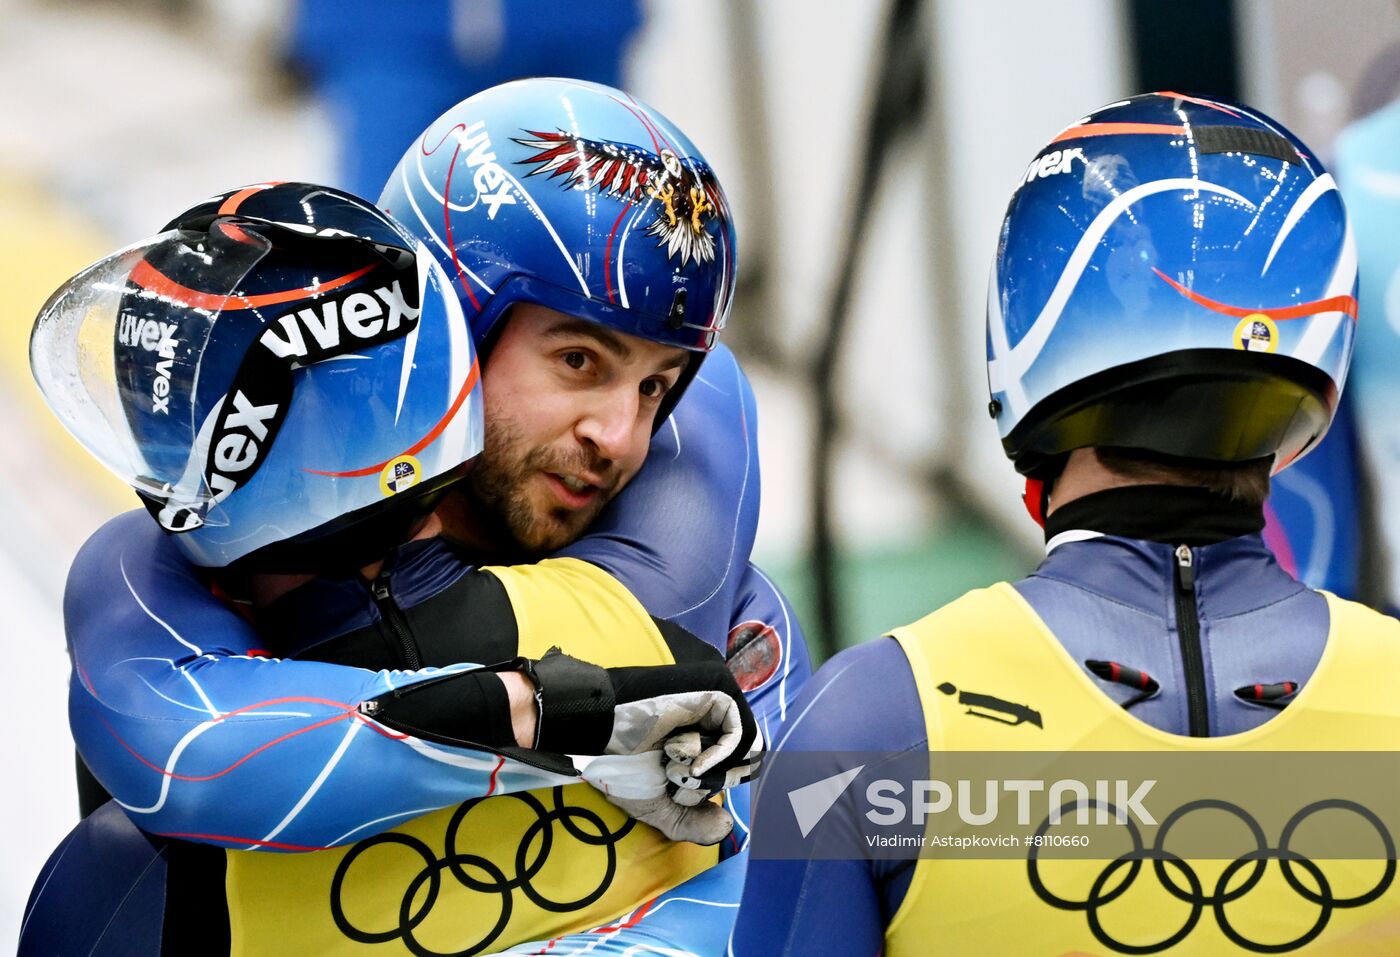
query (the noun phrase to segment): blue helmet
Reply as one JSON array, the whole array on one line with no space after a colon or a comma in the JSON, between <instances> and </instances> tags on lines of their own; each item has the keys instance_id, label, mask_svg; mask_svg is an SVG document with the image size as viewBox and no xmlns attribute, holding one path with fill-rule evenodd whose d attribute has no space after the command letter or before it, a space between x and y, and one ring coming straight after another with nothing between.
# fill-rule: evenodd
<instances>
[{"instance_id":1,"label":"blue helmet","mask_svg":"<svg viewBox=\"0 0 1400 957\"><path fill-rule=\"evenodd\" d=\"M375 206L332 188L284 182L231 191L185 211L156 236L111 255L69 280L41 310L30 341L31 365L42 392L56 415L99 460L136 489L147 506L196 564L273 571L307 571L366 564L398 542L482 447L482 408L475 348L456 296L436 259Z\"/></svg>"},{"instance_id":2,"label":"blue helmet","mask_svg":"<svg viewBox=\"0 0 1400 957\"><path fill-rule=\"evenodd\" d=\"M987 344L991 408L1007 453L1023 474L1049 477L1060 455L1080 446L1117 446L1208 462L1240 462L1273 456L1276 471L1312 448L1327 430L1344 384L1355 335L1357 256L1337 184L1306 147L1278 123L1242 105L1159 92L1107 105L1059 133L1033 160L1013 195L999 237L988 300Z\"/></svg>"},{"instance_id":3,"label":"blue helmet","mask_svg":"<svg viewBox=\"0 0 1400 957\"><path fill-rule=\"evenodd\" d=\"M380 205L426 242L454 282L480 352L487 353L498 324L513 302L527 301L612 327L620 332L687 349L697 354L657 415L659 426L716 340L729 311L735 284L736 245L728 204L716 176L694 145L663 116L621 91L593 83L562 79L527 79L496 86L459 103L434 122L404 155L381 195Z\"/></svg>"}]
</instances>

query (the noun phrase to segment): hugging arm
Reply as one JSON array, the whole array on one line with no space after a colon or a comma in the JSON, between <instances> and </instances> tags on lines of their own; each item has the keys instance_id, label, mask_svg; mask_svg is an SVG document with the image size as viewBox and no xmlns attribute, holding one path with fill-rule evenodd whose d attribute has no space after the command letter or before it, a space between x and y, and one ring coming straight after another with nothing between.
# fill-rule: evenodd
<instances>
[{"instance_id":1,"label":"hugging arm","mask_svg":"<svg viewBox=\"0 0 1400 957\"><path fill-rule=\"evenodd\" d=\"M135 511L112 520L87 543L73 565L65 598L65 619L74 674L70 687L70 723L81 754L98 779L141 827L151 832L228 845L304 850L353 840L430 809L505 789L520 789L558 782L558 777L487 751L443 745L405 735L372 719L360 706L391 691L475 666L413 671L373 670L267 656L258 632L216 598L147 515Z\"/></svg>"},{"instance_id":2,"label":"hugging arm","mask_svg":"<svg viewBox=\"0 0 1400 957\"><path fill-rule=\"evenodd\" d=\"M65 600L66 626L75 675L70 687L71 726L80 751L101 782L145 830L225 844L295 850L346 842L393 826L410 816L475 797L556 783L559 778L494 752L446 743L466 737L453 728L440 737L406 734L362 709L361 703L432 680L460 683L463 696L501 692L473 671L510 655L471 655L466 644L458 665L417 670L383 670L267 656L263 637L214 596L170 540L141 512L114 519L88 542L74 564ZM719 350L679 406L680 426L663 425L643 473L612 505L603 526L576 546L581 556L619 576L658 617L671 616L721 651L731 628L759 598L772 604L770 625L781 619L789 653L780 676L749 692L782 712L784 696L795 689L793 662L806 662L800 636L780 596L746 561L757 512L757 467L752 434L752 394L729 353ZM661 513L654 538L642 518L658 496L671 498L674 510ZM773 722L765 707L758 707L760 726Z\"/></svg>"}]
</instances>

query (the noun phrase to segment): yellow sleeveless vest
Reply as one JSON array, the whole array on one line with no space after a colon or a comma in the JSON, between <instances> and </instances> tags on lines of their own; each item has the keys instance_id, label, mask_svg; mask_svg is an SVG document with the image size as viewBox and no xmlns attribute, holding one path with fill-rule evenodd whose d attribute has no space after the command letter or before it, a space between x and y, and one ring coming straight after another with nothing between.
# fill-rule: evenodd
<instances>
[{"instance_id":1,"label":"yellow sleeveless vest","mask_svg":"<svg viewBox=\"0 0 1400 957\"><path fill-rule=\"evenodd\" d=\"M439 810L354 845L301 854L226 852L226 882L233 956L367 954L378 955L495 953L513 944L582 931L622 915L717 863L718 849L668 841L658 831L633 821L585 783L480 799ZM669 649L646 610L618 581L593 565L573 559L555 559L535 565L486 569L504 583L517 618L520 655L538 659L553 644L574 656L606 667L674 663Z\"/></svg>"},{"instance_id":2,"label":"yellow sleeveless vest","mask_svg":"<svg viewBox=\"0 0 1400 957\"><path fill-rule=\"evenodd\" d=\"M1400 696L1385 690L1400 685L1400 622L1328 594L1331 626L1325 650L1312 677L1285 711L1251 731L1219 738L1194 738L1168 734L1137 720L1101 691L1018 593L1005 583L969 594L914 624L893 631L910 661L923 709L931 751L1088 751L1161 752L1300 751L1391 751L1400 747ZM1147 861L1131 883L1124 866L1099 885L1102 904L1091 911L1084 906L1110 861L1056 859L1053 879L1039 873L1041 887L1060 903L1049 902L1032 884L1027 858L992 860L918 860L908 893L886 930L886 957L934 954L1058 957L1144 953L1212 955L1258 952L1324 954L1350 957L1400 954L1400 891L1383 861L1322 861L1334 899L1344 900L1379 891L1371 901L1332 907L1321 930L1295 947L1283 947L1314 932L1322 907L1288 886L1277 860L1269 861L1259 882L1223 906L1225 930L1209 903L1192 919L1192 905L1166 891ZM1037 727L1030 736L996 721L966 720L967 707L939 688L990 689L1007 702L1035 702ZM1203 886L1211 889L1230 861L1188 861ZM1311 890L1318 885L1306 875L1299 880Z\"/></svg>"}]
</instances>

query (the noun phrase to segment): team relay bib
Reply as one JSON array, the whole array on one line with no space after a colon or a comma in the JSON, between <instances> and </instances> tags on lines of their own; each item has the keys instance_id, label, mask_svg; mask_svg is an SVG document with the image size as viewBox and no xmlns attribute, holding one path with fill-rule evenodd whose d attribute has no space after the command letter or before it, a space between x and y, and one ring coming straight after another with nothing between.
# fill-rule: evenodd
<instances>
[{"instance_id":1,"label":"team relay bib","mask_svg":"<svg viewBox=\"0 0 1400 957\"><path fill-rule=\"evenodd\" d=\"M1120 954L1216 955L1254 953L1306 953L1350 957L1400 954L1400 887L1396 886L1393 841L1381 816L1334 802L1331 813L1359 815L1359 827L1392 851L1363 860L1311 859L1287 847L1307 811L1272 831L1240 812L1202 805L1203 813L1233 813L1246 836L1252 827L1258 846L1214 860L1176 857L1143 839L1136 855L1069 858L1026 849L995 859L920 858L904 901L887 928L885 955L894 957L935 953L1097 957ZM1100 690L1015 589L1005 583L969 594L921 620L893 632L908 657L918 687L933 759L945 752L1132 752L1143 755L1268 752L1394 752L1400 740L1400 622L1328 594L1331 623L1326 649L1312 677L1283 712L1252 731L1219 738L1194 738L1168 734L1137 720ZM1286 777L1275 788L1285 803L1291 797ZM1017 707L1034 715L1034 722L1011 716ZM977 708L979 698L1002 710ZM950 693L953 688L996 695Z\"/></svg>"},{"instance_id":2,"label":"team relay bib","mask_svg":"<svg viewBox=\"0 0 1400 957\"><path fill-rule=\"evenodd\" d=\"M611 805L592 786L582 783L478 799L436 811L353 844L315 852L286 854L228 850L226 880L233 956L321 954L422 955L494 953L523 941L543 940L607 924L717 863L717 848L674 842ZM586 562L563 558L538 565L487 569L504 583L517 618L520 655L538 659L554 644L569 654L606 667L674 663L672 653L645 609L616 579ZM569 604L557 601L561 587L573 597Z\"/></svg>"}]
</instances>

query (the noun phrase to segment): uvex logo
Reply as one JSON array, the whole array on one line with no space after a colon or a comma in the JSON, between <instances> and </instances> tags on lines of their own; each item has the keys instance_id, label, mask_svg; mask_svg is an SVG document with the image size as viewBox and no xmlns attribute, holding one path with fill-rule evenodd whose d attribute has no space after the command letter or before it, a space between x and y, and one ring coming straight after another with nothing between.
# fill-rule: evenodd
<instances>
[{"instance_id":1,"label":"uvex logo","mask_svg":"<svg viewBox=\"0 0 1400 957\"><path fill-rule=\"evenodd\" d=\"M173 344L179 341L173 337L179 325L133 315L129 313L121 313L118 328L118 341L123 345L130 347L140 347L148 351L156 351L168 340Z\"/></svg>"},{"instance_id":2,"label":"uvex logo","mask_svg":"<svg viewBox=\"0 0 1400 957\"><path fill-rule=\"evenodd\" d=\"M221 411L211 453L208 481L213 503L221 502L243 482L242 475L260 463L270 439L269 433L279 425L280 402L273 402L260 405L249 399L241 389L235 389L231 400Z\"/></svg>"},{"instance_id":3,"label":"uvex logo","mask_svg":"<svg viewBox=\"0 0 1400 957\"><path fill-rule=\"evenodd\" d=\"M169 402L170 382L178 340L174 335L178 330L178 325L124 313L120 317L118 329L118 341L123 345L156 352L159 358L156 364L151 395L153 413L169 414Z\"/></svg>"},{"instance_id":4,"label":"uvex logo","mask_svg":"<svg viewBox=\"0 0 1400 957\"><path fill-rule=\"evenodd\" d=\"M391 285L377 288L370 292L356 291L342 297L327 297L317 304L285 314L265 329L260 338L261 344L274 356L308 364L343 351L347 345L366 346L405 334L408 330L400 330L401 325L411 326L417 322L421 309L408 303L404 297L400 282L396 280Z\"/></svg>"},{"instance_id":5,"label":"uvex logo","mask_svg":"<svg viewBox=\"0 0 1400 957\"><path fill-rule=\"evenodd\" d=\"M484 121L477 121L466 128L459 136L460 152L466 152L466 166L473 171L473 183L477 191L477 198L467 209L474 208L478 202L486 202L488 218L494 220L500 206L515 204L516 198L512 191L512 183L496 160Z\"/></svg>"},{"instance_id":6,"label":"uvex logo","mask_svg":"<svg viewBox=\"0 0 1400 957\"><path fill-rule=\"evenodd\" d=\"M1072 169L1073 160L1077 158L1082 163L1086 162L1081 148L1071 148L1062 151L1056 150L1039 157L1030 164L1023 178L1025 184L1037 179L1068 172Z\"/></svg>"}]
</instances>

